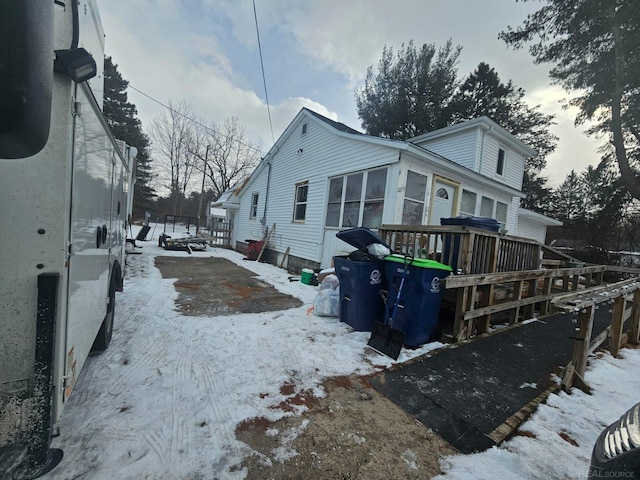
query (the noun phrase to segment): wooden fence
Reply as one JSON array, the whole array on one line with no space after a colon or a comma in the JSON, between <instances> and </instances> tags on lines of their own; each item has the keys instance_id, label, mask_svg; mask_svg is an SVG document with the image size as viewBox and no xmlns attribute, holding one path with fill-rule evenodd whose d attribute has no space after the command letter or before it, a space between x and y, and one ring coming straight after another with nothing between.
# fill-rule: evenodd
<instances>
[{"instance_id":1,"label":"wooden fence","mask_svg":"<svg viewBox=\"0 0 640 480\"><path fill-rule=\"evenodd\" d=\"M640 341L640 282L637 278L616 283L603 288L557 296L552 302L555 308L571 312L578 312L578 326L573 353L572 360L563 371L562 387L567 390L574 385L588 392L589 388L584 379L587 365L588 355L605 344L613 356L617 357L622 346L627 343L637 345ZM595 338L591 340L595 310L598 305L613 302L613 306L610 325L600 334Z\"/></svg>"},{"instance_id":2,"label":"wooden fence","mask_svg":"<svg viewBox=\"0 0 640 480\"><path fill-rule=\"evenodd\" d=\"M455 290L455 312L453 334L456 341L464 340L474 335L487 332L494 316L500 314L508 318L508 323L516 323L521 317L525 319L532 318L536 309L542 315L550 313L550 302L560 293L577 291L581 285L587 288L603 284L604 274L607 270L607 266L591 266L579 268L542 269L500 273L489 273L473 275L451 275L443 280L446 290Z\"/></svg>"},{"instance_id":3,"label":"wooden fence","mask_svg":"<svg viewBox=\"0 0 640 480\"><path fill-rule=\"evenodd\" d=\"M228 248L230 248L231 244L232 224L227 222L221 222L212 224L209 228L210 242L210 246L218 246Z\"/></svg>"},{"instance_id":4,"label":"wooden fence","mask_svg":"<svg viewBox=\"0 0 640 480\"><path fill-rule=\"evenodd\" d=\"M541 266L542 254L542 244L533 240L499 234L489 231L463 226L421 226L399 225L383 225L378 231L380 236L391 248L394 252L413 256L417 258L429 258L451 266L456 273L471 274L503 272L536 269Z\"/></svg>"}]
</instances>

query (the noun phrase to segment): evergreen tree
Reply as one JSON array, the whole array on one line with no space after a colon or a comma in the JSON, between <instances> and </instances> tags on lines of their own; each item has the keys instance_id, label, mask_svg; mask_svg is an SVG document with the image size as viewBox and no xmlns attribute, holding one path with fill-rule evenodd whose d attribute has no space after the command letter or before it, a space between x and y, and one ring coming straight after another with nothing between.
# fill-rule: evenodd
<instances>
[{"instance_id":1,"label":"evergreen tree","mask_svg":"<svg viewBox=\"0 0 640 480\"><path fill-rule=\"evenodd\" d=\"M522 26L502 32L500 36L507 44L519 49L530 43L530 52L536 63L550 63L554 65L550 72L551 78L568 90L578 93L569 103L580 108L576 123L581 124L588 120L597 123L588 133L603 134L609 138L609 148L616 158L623 182L633 196L640 200L640 169L636 168L640 157L640 82L640 11L637 0L575 0L568 2L544 0L542 8L532 14L528 15Z\"/></svg>"},{"instance_id":2,"label":"evergreen tree","mask_svg":"<svg viewBox=\"0 0 640 480\"><path fill-rule=\"evenodd\" d=\"M392 48L385 46L378 64L378 70L375 74L372 67L368 68L364 86L356 95L358 113L367 134L401 140L447 126L451 117L449 106L457 87L457 77L456 66L461 49L459 46L454 48L450 39L444 46L437 50L434 44L425 44L418 50L411 41L407 46L403 45L400 51L394 56Z\"/></svg>"},{"instance_id":3,"label":"evergreen tree","mask_svg":"<svg viewBox=\"0 0 640 480\"><path fill-rule=\"evenodd\" d=\"M619 175L613 167L611 157L606 157L596 167L588 166L581 176L585 198L584 206L585 216L585 237L591 245L603 251L607 251L618 246L617 244L622 235L621 227L626 207L629 203L631 198L627 190L623 187Z\"/></svg>"},{"instance_id":4,"label":"evergreen tree","mask_svg":"<svg viewBox=\"0 0 640 480\"><path fill-rule=\"evenodd\" d=\"M128 102L126 90L129 82L125 81L110 57L106 57L104 65L104 101L103 112L107 122L115 138L125 141L129 145L137 148L138 152L136 159L136 181L134 189L133 218L142 218L145 211L150 209L152 201L156 195L151 183L153 176L151 170L151 161L149 153L149 140L142 130L141 122L137 117L137 111L135 105Z\"/></svg>"},{"instance_id":5,"label":"evergreen tree","mask_svg":"<svg viewBox=\"0 0 640 480\"><path fill-rule=\"evenodd\" d=\"M584 208L585 200L585 192L583 182L576 172L573 169L567 176L563 182L553 193L552 200L551 213L558 219L564 222L566 226L574 224L584 220L585 216Z\"/></svg>"}]
</instances>

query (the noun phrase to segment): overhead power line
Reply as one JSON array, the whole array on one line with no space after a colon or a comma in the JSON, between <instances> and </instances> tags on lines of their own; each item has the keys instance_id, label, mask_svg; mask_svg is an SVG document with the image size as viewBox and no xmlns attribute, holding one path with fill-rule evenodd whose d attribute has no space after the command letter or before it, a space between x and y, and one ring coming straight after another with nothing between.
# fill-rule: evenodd
<instances>
[{"instance_id":1,"label":"overhead power line","mask_svg":"<svg viewBox=\"0 0 640 480\"><path fill-rule=\"evenodd\" d=\"M137 88L132 85L129 82L127 86L134 90L152 101L160 105L164 108L196 124L212 133L220 135L228 139L237 141L239 144L263 154L264 151L254 146L241 141L236 138L217 131L206 125L176 110ZM273 137L273 130L272 135Z\"/></svg>"},{"instance_id":2,"label":"overhead power line","mask_svg":"<svg viewBox=\"0 0 640 480\"><path fill-rule=\"evenodd\" d=\"M268 114L270 129L271 129L272 139L273 143L275 143L271 116L270 109L270 105L268 97L267 87L263 61L263 56L261 46L260 36L259 32L257 14L256 9L255 0L253 0L253 6L257 37L261 67L263 83Z\"/></svg>"}]
</instances>

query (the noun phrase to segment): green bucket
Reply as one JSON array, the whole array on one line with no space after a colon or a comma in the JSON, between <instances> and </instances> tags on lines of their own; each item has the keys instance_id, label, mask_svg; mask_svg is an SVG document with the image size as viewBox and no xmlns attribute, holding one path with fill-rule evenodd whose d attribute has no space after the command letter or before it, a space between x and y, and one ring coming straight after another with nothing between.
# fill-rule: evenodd
<instances>
[{"instance_id":1,"label":"green bucket","mask_svg":"<svg viewBox=\"0 0 640 480\"><path fill-rule=\"evenodd\" d=\"M314 272L313 270L307 268L303 268L301 272L301 276L300 280L302 284L311 285L313 280Z\"/></svg>"}]
</instances>

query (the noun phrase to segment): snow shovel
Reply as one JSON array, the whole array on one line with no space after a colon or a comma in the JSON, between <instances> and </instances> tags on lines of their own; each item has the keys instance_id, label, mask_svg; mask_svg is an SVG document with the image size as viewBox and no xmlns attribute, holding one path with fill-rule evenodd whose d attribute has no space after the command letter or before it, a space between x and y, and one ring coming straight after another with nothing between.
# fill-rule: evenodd
<instances>
[{"instance_id":1,"label":"snow shovel","mask_svg":"<svg viewBox=\"0 0 640 480\"><path fill-rule=\"evenodd\" d=\"M411 259L408 263L405 260L405 268L394 303L392 312L390 317L385 302L385 323L375 322L368 345L375 350L395 360L399 357L400 352L404 344L405 336L403 332L393 328L393 320L396 316L397 310L408 269L408 264L411 264Z\"/></svg>"}]
</instances>

